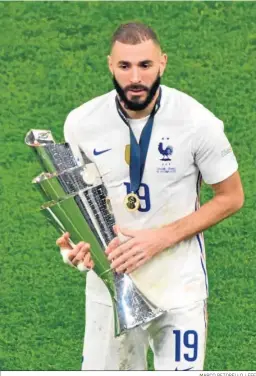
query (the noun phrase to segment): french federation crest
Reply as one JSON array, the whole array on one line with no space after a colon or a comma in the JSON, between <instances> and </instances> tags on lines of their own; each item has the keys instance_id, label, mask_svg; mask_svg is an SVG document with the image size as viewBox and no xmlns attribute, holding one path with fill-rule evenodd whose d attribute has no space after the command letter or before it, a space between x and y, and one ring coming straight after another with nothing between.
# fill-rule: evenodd
<instances>
[{"instance_id":1,"label":"french federation crest","mask_svg":"<svg viewBox=\"0 0 256 376\"><path fill-rule=\"evenodd\" d=\"M158 145L158 150L161 155L159 166L156 168L157 173L163 174L176 173L176 167L172 165L173 163L171 157L173 153L173 146L170 145L169 141L169 137L163 137Z\"/></svg>"},{"instance_id":2,"label":"french federation crest","mask_svg":"<svg viewBox=\"0 0 256 376\"><path fill-rule=\"evenodd\" d=\"M162 157L160 160L163 161L171 161L171 158L170 158L173 153L173 148L170 144L169 146L169 138L162 138L162 140L158 145L158 150Z\"/></svg>"}]
</instances>

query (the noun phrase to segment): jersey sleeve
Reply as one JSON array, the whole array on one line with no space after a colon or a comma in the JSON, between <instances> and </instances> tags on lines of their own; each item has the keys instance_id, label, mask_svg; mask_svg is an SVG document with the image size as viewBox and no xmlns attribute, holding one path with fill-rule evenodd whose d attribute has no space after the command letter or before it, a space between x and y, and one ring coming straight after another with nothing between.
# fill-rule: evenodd
<instances>
[{"instance_id":1,"label":"jersey sleeve","mask_svg":"<svg viewBox=\"0 0 256 376\"><path fill-rule=\"evenodd\" d=\"M79 113L82 108L74 110L68 115L64 124L64 136L65 140L69 145L76 160L78 166L84 166L83 173L83 178L86 184L98 184L100 181L100 175L95 163L93 163L91 159L86 155L82 147L80 147L81 141L80 123L81 117Z\"/></svg>"},{"instance_id":2,"label":"jersey sleeve","mask_svg":"<svg viewBox=\"0 0 256 376\"><path fill-rule=\"evenodd\" d=\"M205 116L200 117L196 126L194 145L194 160L202 175L204 181L208 184L216 184L226 179L238 170L238 165L237 161L230 144L224 132L224 126L222 121L215 117L212 113L207 110L204 114Z\"/></svg>"},{"instance_id":3,"label":"jersey sleeve","mask_svg":"<svg viewBox=\"0 0 256 376\"><path fill-rule=\"evenodd\" d=\"M69 143L71 149L79 166L83 165L83 159L80 148L79 147L79 143L77 139L77 129L76 131L77 124L77 120L75 112L77 110L73 110L73 111L69 113L64 124L64 137L66 142Z\"/></svg>"}]
</instances>

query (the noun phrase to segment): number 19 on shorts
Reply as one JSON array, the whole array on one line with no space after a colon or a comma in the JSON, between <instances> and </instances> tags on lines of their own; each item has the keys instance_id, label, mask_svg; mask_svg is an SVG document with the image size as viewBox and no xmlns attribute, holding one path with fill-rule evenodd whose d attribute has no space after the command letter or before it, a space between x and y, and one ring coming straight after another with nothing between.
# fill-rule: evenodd
<instances>
[{"instance_id":1,"label":"number 19 on shorts","mask_svg":"<svg viewBox=\"0 0 256 376\"><path fill-rule=\"evenodd\" d=\"M178 362L185 360L189 362L192 362L196 360L198 355L198 335L196 331L192 330L188 330L183 333L182 331L178 330L173 330L173 332L175 339L175 361Z\"/></svg>"}]
</instances>

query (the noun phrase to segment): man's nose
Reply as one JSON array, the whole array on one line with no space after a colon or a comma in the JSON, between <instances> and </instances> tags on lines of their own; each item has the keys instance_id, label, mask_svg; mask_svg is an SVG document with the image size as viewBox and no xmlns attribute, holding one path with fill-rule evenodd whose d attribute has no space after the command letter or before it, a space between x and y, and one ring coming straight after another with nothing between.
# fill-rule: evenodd
<instances>
[{"instance_id":1,"label":"man's nose","mask_svg":"<svg viewBox=\"0 0 256 376\"><path fill-rule=\"evenodd\" d=\"M139 69L136 67L134 67L133 69L132 67L130 79L131 83L140 83L141 81L141 77Z\"/></svg>"}]
</instances>

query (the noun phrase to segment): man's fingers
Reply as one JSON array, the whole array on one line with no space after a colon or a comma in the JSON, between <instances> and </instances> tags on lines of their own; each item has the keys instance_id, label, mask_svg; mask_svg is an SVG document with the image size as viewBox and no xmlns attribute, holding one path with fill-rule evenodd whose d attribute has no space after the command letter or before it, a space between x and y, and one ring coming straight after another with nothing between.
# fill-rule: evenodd
<instances>
[{"instance_id":1,"label":"man's fingers","mask_svg":"<svg viewBox=\"0 0 256 376\"><path fill-rule=\"evenodd\" d=\"M70 236L69 232L65 232L63 235L64 238L68 240L69 240Z\"/></svg>"},{"instance_id":2,"label":"man's fingers","mask_svg":"<svg viewBox=\"0 0 256 376\"><path fill-rule=\"evenodd\" d=\"M105 252L108 255L110 253L120 245L121 243L118 237L115 237L115 238L111 240L106 249Z\"/></svg>"},{"instance_id":3,"label":"man's fingers","mask_svg":"<svg viewBox=\"0 0 256 376\"><path fill-rule=\"evenodd\" d=\"M117 270L118 268L119 267L133 259L135 256L143 254L144 256L144 252L143 252L139 249L135 247L132 247L131 249L121 255L120 255L113 260L111 264L111 267Z\"/></svg>"},{"instance_id":4,"label":"man's fingers","mask_svg":"<svg viewBox=\"0 0 256 376\"><path fill-rule=\"evenodd\" d=\"M120 245L118 247L112 248L106 252L108 256L108 260L111 261L116 258L123 254L124 253L130 250L135 244L135 240L133 238L128 241L127 242Z\"/></svg>"},{"instance_id":5,"label":"man's fingers","mask_svg":"<svg viewBox=\"0 0 256 376\"><path fill-rule=\"evenodd\" d=\"M90 246L88 243L80 242L82 243L78 243L78 244L71 253L70 256L70 257L72 264L76 266L80 261L84 260L85 255L89 252L90 248ZM73 253L74 257L72 259L72 255ZM76 251L76 255L75 253Z\"/></svg>"},{"instance_id":6,"label":"man's fingers","mask_svg":"<svg viewBox=\"0 0 256 376\"><path fill-rule=\"evenodd\" d=\"M56 244L58 246L62 248L71 249L72 249L72 248L69 242L70 240L70 234L67 232L62 235L62 236L57 239Z\"/></svg>"},{"instance_id":7,"label":"man's fingers","mask_svg":"<svg viewBox=\"0 0 256 376\"><path fill-rule=\"evenodd\" d=\"M86 267L89 268L90 256L90 255L91 254L87 253L84 258L84 262L83 262Z\"/></svg>"},{"instance_id":8,"label":"man's fingers","mask_svg":"<svg viewBox=\"0 0 256 376\"><path fill-rule=\"evenodd\" d=\"M68 241L62 240L58 241L57 239L56 244L56 245L60 247L61 248L63 248L70 249L71 251L72 247Z\"/></svg>"},{"instance_id":9,"label":"man's fingers","mask_svg":"<svg viewBox=\"0 0 256 376\"><path fill-rule=\"evenodd\" d=\"M140 253L138 254L133 255L135 256L130 256L129 259L128 259L117 267L115 267L116 272L118 273L123 272L123 273L132 268L141 260L145 260L145 255L144 253Z\"/></svg>"},{"instance_id":10,"label":"man's fingers","mask_svg":"<svg viewBox=\"0 0 256 376\"><path fill-rule=\"evenodd\" d=\"M88 251L89 251L90 246L89 244L82 241L83 242L80 242L73 248L71 254L70 252L70 257L71 261L83 250L85 253L84 254Z\"/></svg>"},{"instance_id":11,"label":"man's fingers","mask_svg":"<svg viewBox=\"0 0 256 376\"><path fill-rule=\"evenodd\" d=\"M64 262L77 267L77 266L82 263L85 267L90 269L94 267L94 263L92 259L91 260L90 249L90 244L83 241L79 242L73 249L69 242L70 238L70 234L67 232L57 239L56 244L61 248L61 252L63 259Z\"/></svg>"},{"instance_id":12,"label":"man's fingers","mask_svg":"<svg viewBox=\"0 0 256 376\"><path fill-rule=\"evenodd\" d=\"M84 258L84 265L88 268L90 269L94 267L94 263L92 259L91 260L91 256L90 253L87 253Z\"/></svg>"},{"instance_id":13,"label":"man's fingers","mask_svg":"<svg viewBox=\"0 0 256 376\"><path fill-rule=\"evenodd\" d=\"M113 224L113 230L116 235L118 235L118 233L120 230L119 226L115 224L114 226Z\"/></svg>"},{"instance_id":14,"label":"man's fingers","mask_svg":"<svg viewBox=\"0 0 256 376\"><path fill-rule=\"evenodd\" d=\"M83 241L79 242L74 248L72 248L69 242L70 238L70 234L67 232L57 239L56 244L61 248L65 250L65 255L61 255L65 258L64 262L69 263L69 261L72 265L76 266L82 261L83 265L90 269L94 267L94 263L90 255L90 244Z\"/></svg>"}]
</instances>

